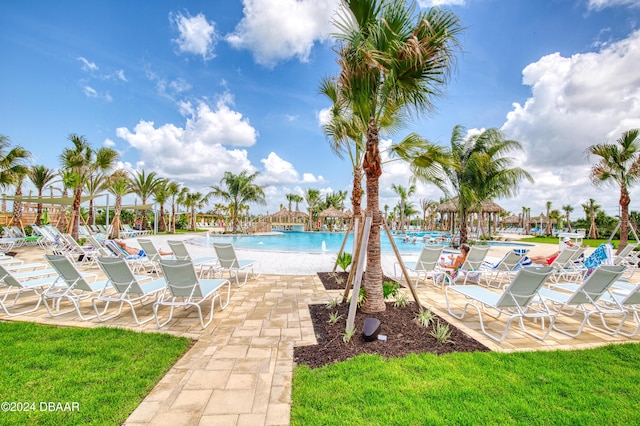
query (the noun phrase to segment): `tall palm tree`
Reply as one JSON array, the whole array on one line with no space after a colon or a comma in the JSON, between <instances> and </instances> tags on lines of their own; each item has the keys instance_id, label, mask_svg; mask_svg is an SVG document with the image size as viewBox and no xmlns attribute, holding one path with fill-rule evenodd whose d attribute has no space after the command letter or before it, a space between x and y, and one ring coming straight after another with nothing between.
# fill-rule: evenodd
<instances>
[{"instance_id":1,"label":"tall palm tree","mask_svg":"<svg viewBox=\"0 0 640 426\"><path fill-rule=\"evenodd\" d=\"M143 205L147 204L148 199L154 195L156 189L163 180L154 172L146 173L145 170L140 171L136 171L132 178L132 192L141 198L141 202ZM142 229L146 229L147 219L146 214L147 210L143 208L141 216L142 222Z\"/></svg>"},{"instance_id":2,"label":"tall palm tree","mask_svg":"<svg viewBox=\"0 0 640 426\"><path fill-rule=\"evenodd\" d=\"M190 211L190 231L196 231L196 208L202 208L206 201L206 197L203 197L203 194L199 192L189 192L185 194L183 201L183 205Z\"/></svg>"},{"instance_id":3,"label":"tall palm tree","mask_svg":"<svg viewBox=\"0 0 640 426\"><path fill-rule=\"evenodd\" d=\"M248 171L244 170L237 175L226 171L219 185L210 186L213 190L207 194L207 198L210 196L221 198L228 202L232 207L231 215L232 229L233 234L237 232L238 222L238 213L240 205L251 202L263 205L266 204L264 191L262 187L254 182L258 175L258 171L250 175Z\"/></svg>"},{"instance_id":4,"label":"tall palm tree","mask_svg":"<svg viewBox=\"0 0 640 426\"><path fill-rule=\"evenodd\" d=\"M639 160L640 146L640 140L638 136L640 129L632 129L623 133L621 137L613 144L602 143L593 145L587 148L587 154L598 156L598 162L592 166L590 176L591 181L595 186L600 187L609 184L617 185L620 189L619 205L621 209L620 225L620 243L618 251L627 245L629 229L629 210L630 198L629 189L640 180L640 164Z\"/></svg>"},{"instance_id":5,"label":"tall palm tree","mask_svg":"<svg viewBox=\"0 0 640 426\"><path fill-rule=\"evenodd\" d=\"M597 228L595 220L597 211L599 211L601 206L596 203L594 198L590 198L588 203L582 204L585 214L589 218L590 226L588 234L590 239L597 239Z\"/></svg>"},{"instance_id":6,"label":"tall palm tree","mask_svg":"<svg viewBox=\"0 0 640 426\"><path fill-rule=\"evenodd\" d=\"M168 194L171 199L171 214L170 221L169 232L175 233L176 213L176 207L181 188L181 184L174 181L170 181L167 185L167 190Z\"/></svg>"},{"instance_id":7,"label":"tall palm tree","mask_svg":"<svg viewBox=\"0 0 640 426\"><path fill-rule=\"evenodd\" d=\"M517 192L519 184L523 179L533 181L529 173L518 167L511 167L514 162L513 158L507 156L508 153L522 149L521 144L517 141L505 139L501 132L494 128L488 129L479 134L465 137L465 129L461 126L455 126L452 133L451 142L451 164L444 166L444 174L446 178L442 181L433 181L447 194L456 195L458 204L460 244L467 242L467 228L468 212L475 207L479 207L482 201L489 200L493 198L514 196Z\"/></svg>"},{"instance_id":8,"label":"tall palm tree","mask_svg":"<svg viewBox=\"0 0 640 426\"><path fill-rule=\"evenodd\" d=\"M407 188L401 185L392 184L392 189L400 198L400 227L402 232L404 233L405 217L405 206L409 197L415 193L416 189L416 185L411 185Z\"/></svg>"},{"instance_id":9,"label":"tall palm tree","mask_svg":"<svg viewBox=\"0 0 640 426\"><path fill-rule=\"evenodd\" d=\"M43 165L34 165L28 168L27 175L28 177L36 189L38 197L42 199L44 188L55 180L58 176L58 172ZM39 200L37 204L37 210L35 222L36 225L41 225L41 219L43 211L43 203Z\"/></svg>"},{"instance_id":10,"label":"tall palm tree","mask_svg":"<svg viewBox=\"0 0 640 426\"><path fill-rule=\"evenodd\" d=\"M551 237L552 233L552 226L550 218L550 212L552 204L552 202L547 200L546 204L546 208L547 224L546 235Z\"/></svg>"},{"instance_id":11,"label":"tall palm tree","mask_svg":"<svg viewBox=\"0 0 640 426\"><path fill-rule=\"evenodd\" d=\"M103 173L97 172L88 178L85 184L85 190L87 195L91 197L89 201L89 209L87 222L92 225L95 224L94 208L94 198L96 197L107 189L108 182L109 176Z\"/></svg>"},{"instance_id":12,"label":"tall palm tree","mask_svg":"<svg viewBox=\"0 0 640 426\"><path fill-rule=\"evenodd\" d=\"M111 223L109 236L112 238L120 238L122 203L122 198L132 192L131 185L131 178L129 174L126 170L121 169L116 171L109 177L107 185L107 190L115 196L114 216Z\"/></svg>"},{"instance_id":13,"label":"tall palm tree","mask_svg":"<svg viewBox=\"0 0 640 426\"><path fill-rule=\"evenodd\" d=\"M81 199L84 187L88 179L96 172L108 172L115 164L118 158L118 153L114 150L107 147L103 147L97 150L93 149L85 137L75 134L71 134L68 139L70 140L73 146L70 148L65 148L60 157L62 169L71 172L70 181L72 190L73 188L74 199L72 207L71 218L69 226L71 235L76 239L78 238L78 230Z\"/></svg>"},{"instance_id":14,"label":"tall palm tree","mask_svg":"<svg viewBox=\"0 0 640 426\"><path fill-rule=\"evenodd\" d=\"M295 203L295 211L298 212L299 210L299 203L303 201L305 199L300 195L296 194L292 194L294 195L292 198Z\"/></svg>"},{"instance_id":15,"label":"tall palm tree","mask_svg":"<svg viewBox=\"0 0 640 426\"><path fill-rule=\"evenodd\" d=\"M31 158L31 153L20 146L16 146L10 149L11 143L7 136L0 135L0 188L4 189L12 185L16 185L16 196L22 196L22 184L28 168L25 164L27 160ZM14 206L13 221L19 220L22 214L22 202L19 200L14 200Z\"/></svg>"},{"instance_id":16,"label":"tall palm tree","mask_svg":"<svg viewBox=\"0 0 640 426\"><path fill-rule=\"evenodd\" d=\"M169 183L168 179L161 179L160 183L157 186L154 194L155 200L160 206L158 222L158 232L165 232L167 229L166 217L165 212L165 203L170 199L170 193L168 189Z\"/></svg>"},{"instance_id":17,"label":"tall palm tree","mask_svg":"<svg viewBox=\"0 0 640 426\"><path fill-rule=\"evenodd\" d=\"M22 187L28 171L28 167L24 166L22 167L14 168L14 184L16 188L15 193L15 198L13 205L13 210L12 223L20 226L24 236L24 226L22 222L23 208L23 203L21 199L22 195Z\"/></svg>"},{"instance_id":18,"label":"tall palm tree","mask_svg":"<svg viewBox=\"0 0 640 426\"><path fill-rule=\"evenodd\" d=\"M572 230L570 219L570 213L574 211L574 207L570 206L572 205L567 204L562 206L562 209L565 213L565 219L567 223L568 231L571 232Z\"/></svg>"},{"instance_id":19,"label":"tall palm tree","mask_svg":"<svg viewBox=\"0 0 640 426\"><path fill-rule=\"evenodd\" d=\"M308 205L309 213L309 231L314 231L314 216L313 214L316 206L320 200L320 191L316 189L308 188L304 193L304 198Z\"/></svg>"},{"instance_id":20,"label":"tall palm tree","mask_svg":"<svg viewBox=\"0 0 640 426\"><path fill-rule=\"evenodd\" d=\"M296 195L297 194L290 193L285 195L288 202L288 211L291 212L292 210L292 204Z\"/></svg>"},{"instance_id":21,"label":"tall palm tree","mask_svg":"<svg viewBox=\"0 0 640 426\"><path fill-rule=\"evenodd\" d=\"M353 114L346 99L340 95L338 83L335 79L325 78L321 83L320 92L329 98L332 102L330 121L323 126L325 135L329 141L332 150L339 158L343 158L345 152L347 153L351 162L353 179L352 184L352 205L354 217L360 217L363 191L362 186L362 181L364 174L362 166L366 135L366 124L359 120L359 117Z\"/></svg>"},{"instance_id":22,"label":"tall palm tree","mask_svg":"<svg viewBox=\"0 0 640 426\"><path fill-rule=\"evenodd\" d=\"M338 13L335 23L339 32L336 36L340 44L337 49L341 71L337 83L339 95L346 103L358 122L366 126L366 140L363 157L363 169L366 177L367 213L373 220L367 247L367 261L364 284L367 297L361 309L365 312L376 312L385 310L382 288L382 273L380 253L380 232L381 218L379 202L379 178L382 173L382 165L379 147L380 130L388 123L395 123L398 128L410 113L420 114L434 109L433 99L442 92L452 65L455 49L458 44L456 37L461 30L458 17L452 12L435 8L420 12L414 0L343 0L344 8Z\"/></svg>"}]
</instances>

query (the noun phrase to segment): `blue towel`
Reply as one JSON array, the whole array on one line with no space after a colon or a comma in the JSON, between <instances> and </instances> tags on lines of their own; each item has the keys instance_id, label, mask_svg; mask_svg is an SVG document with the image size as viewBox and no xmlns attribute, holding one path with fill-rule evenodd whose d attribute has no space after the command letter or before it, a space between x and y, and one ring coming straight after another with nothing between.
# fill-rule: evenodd
<instances>
[{"instance_id":1,"label":"blue towel","mask_svg":"<svg viewBox=\"0 0 640 426\"><path fill-rule=\"evenodd\" d=\"M607 248L607 244L600 244L595 250L589 257L585 259L583 263L585 267L590 270L600 265L606 261L610 258L608 252Z\"/></svg>"}]
</instances>

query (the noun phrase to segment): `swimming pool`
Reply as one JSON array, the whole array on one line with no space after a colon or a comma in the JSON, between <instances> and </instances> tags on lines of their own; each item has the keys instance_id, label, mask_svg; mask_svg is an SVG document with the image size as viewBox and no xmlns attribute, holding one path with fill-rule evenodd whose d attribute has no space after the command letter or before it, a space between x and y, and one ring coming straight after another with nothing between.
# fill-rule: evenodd
<instances>
[{"instance_id":1,"label":"swimming pool","mask_svg":"<svg viewBox=\"0 0 640 426\"><path fill-rule=\"evenodd\" d=\"M267 251L318 253L336 253L340 250L344 237L344 233L326 232L281 232L269 234L253 235L208 235L188 240L196 245L210 246L215 242L232 243L236 249L245 249ZM400 253L405 254L419 253L425 244L419 239L414 243L403 241L406 236L398 235L393 235L394 241ZM530 247L534 244L512 242L489 241L489 245L511 246L515 248ZM391 254L393 250L386 233L382 232L381 249L382 253ZM353 236L351 233L345 246L345 251L352 252Z\"/></svg>"}]
</instances>

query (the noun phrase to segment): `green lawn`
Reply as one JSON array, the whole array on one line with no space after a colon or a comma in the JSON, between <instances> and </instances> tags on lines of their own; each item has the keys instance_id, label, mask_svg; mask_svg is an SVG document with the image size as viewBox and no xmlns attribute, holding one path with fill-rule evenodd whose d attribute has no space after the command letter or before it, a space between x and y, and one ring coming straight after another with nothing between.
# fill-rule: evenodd
<instances>
[{"instance_id":1,"label":"green lawn","mask_svg":"<svg viewBox=\"0 0 640 426\"><path fill-rule=\"evenodd\" d=\"M623 344L587 350L515 353L457 353L439 356L429 354L411 355L397 360L368 355L322 368L312 370L305 366L297 366L294 371L291 419L292 425L465 425L486 424L507 425L511 424L562 425L623 425L640 424L640 344Z\"/></svg>"},{"instance_id":2,"label":"green lawn","mask_svg":"<svg viewBox=\"0 0 640 426\"><path fill-rule=\"evenodd\" d=\"M517 241L524 242L539 243L556 244L560 243L558 237L548 237L541 236L537 237L533 237L523 238ZM597 247L601 244L608 243L608 239L583 239L582 243L586 246L591 247ZM615 239L610 242L614 245L614 248L618 248L620 240ZM629 242L636 242L633 239Z\"/></svg>"},{"instance_id":3,"label":"green lawn","mask_svg":"<svg viewBox=\"0 0 640 426\"><path fill-rule=\"evenodd\" d=\"M153 387L179 358L187 351L191 344L189 339L156 333L144 333L112 328L98 328L94 329L68 328L16 322L0 322L0 396L3 404L0 419L0 425L82 425L86 424L117 425L123 423Z\"/></svg>"}]
</instances>

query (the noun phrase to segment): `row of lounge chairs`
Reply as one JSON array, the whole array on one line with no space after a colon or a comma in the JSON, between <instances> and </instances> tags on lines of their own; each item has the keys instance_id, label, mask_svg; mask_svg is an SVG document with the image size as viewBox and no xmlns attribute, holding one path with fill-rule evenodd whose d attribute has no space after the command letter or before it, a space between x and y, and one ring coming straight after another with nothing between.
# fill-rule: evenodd
<instances>
[{"instance_id":1,"label":"row of lounge chairs","mask_svg":"<svg viewBox=\"0 0 640 426\"><path fill-rule=\"evenodd\" d=\"M615 256L610 255L610 247L603 245L585 260L581 259L585 249L577 247L566 247L550 266L522 265L527 256L512 250L495 264L485 262L487 247L472 246L465 262L456 276L439 267L442 248L425 247L417 262L403 262L406 270L413 272L417 278L409 284L416 287L423 279L432 278L434 286L445 287L445 295L448 312L456 318L462 319L470 308L477 312L482 332L490 338L499 342L505 338L511 323L517 319L524 332L544 341L552 329L572 337L577 337L586 325L595 330L609 334L633 337L640 331L640 284L629 284L627 276L632 275L638 263L634 245ZM484 325L483 314L496 318L506 315L507 321L503 332L497 334ZM562 315L582 315L575 329L556 320ZM544 330L545 321L549 324L542 334L533 333L524 321L540 321ZM453 293L464 297L467 301L460 313L450 301ZM468 278L472 276L477 279L473 285ZM598 323L593 321L594 316L600 318ZM601 264L608 259L609 265Z\"/></svg>"},{"instance_id":2,"label":"row of lounge chairs","mask_svg":"<svg viewBox=\"0 0 640 426\"><path fill-rule=\"evenodd\" d=\"M88 266L92 264L74 261L74 256L63 254L45 254L46 263L25 264L8 256L0 257L0 310L10 317L35 311L43 303L51 317L75 312L82 321L97 318L101 321L106 321L120 315L125 305L129 307L137 324L143 324L154 319L159 328L170 322L177 307L196 309L203 329L211 323L214 311L213 307L215 299L219 299L220 309L224 309L229 302L231 278L240 286L246 282L250 274L255 277L259 261L238 260L232 245L218 245L217 250L218 258L191 259L182 241L172 242L173 255L151 259L156 251L152 243L145 248L151 253L147 260L153 263L157 270L150 270L151 274L141 274L142 270L136 268L137 262L130 262L127 256L109 255L105 245L93 252L91 261L100 267L107 279L98 282L97 274L79 271L78 265ZM13 310L17 305L21 295L26 292L34 293L38 296L37 303L17 312ZM136 312L135 304L152 303L152 314L143 320ZM215 272L229 271L229 279L219 277L209 278L203 271L211 271L215 261ZM87 315L81 308L82 301L90 299L95 315ZM211 304L208 316L203 315L202 306ZM238 277L242 270L246 277L241 285ZM168 308L168 316L162 320L162 313L164 308ZM69 309L62 309L62 305L70 305Z\"/></svg>"}]
</instances>

